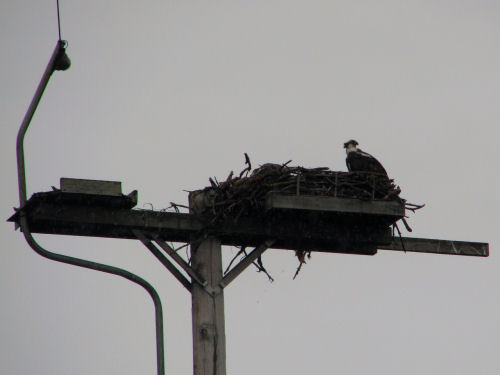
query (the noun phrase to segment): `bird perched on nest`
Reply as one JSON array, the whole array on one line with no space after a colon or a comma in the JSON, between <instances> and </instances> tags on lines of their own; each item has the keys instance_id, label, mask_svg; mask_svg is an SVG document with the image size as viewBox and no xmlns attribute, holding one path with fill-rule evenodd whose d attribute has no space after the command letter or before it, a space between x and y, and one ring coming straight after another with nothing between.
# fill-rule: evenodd
<instances>
[{"instance_id":1,"label":"bird perched on nest","mask_svg":"<svg viewBox=\"0 0 500 375\"><path fill-rule=\"evenodd\" d=\"M371 155L357 148L358 142L352 139L344 143L344 147L347 153L346 164L349 171L357 172L356 171L370 172L387 176L387 172L378 160Z\"/></svg>"}]
</instances>

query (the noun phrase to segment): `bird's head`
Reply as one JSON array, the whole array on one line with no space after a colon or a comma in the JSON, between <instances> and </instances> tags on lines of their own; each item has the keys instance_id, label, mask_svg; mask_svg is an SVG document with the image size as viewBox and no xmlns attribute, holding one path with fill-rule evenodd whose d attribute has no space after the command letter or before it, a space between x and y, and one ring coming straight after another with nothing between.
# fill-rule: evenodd
<instances>
[{"instance_id":1,"label":"bird's head","mask_svg":"<svg viewBox=\"0 0 500 375\"><path fill-rule=\"evenodd\" d=\"M352 151L356 151L356 147L358 144L358 142L356 140L352 139L344 143L344 148L346 149L346 153L348 153Z\"/></svg>"}]
</instances>

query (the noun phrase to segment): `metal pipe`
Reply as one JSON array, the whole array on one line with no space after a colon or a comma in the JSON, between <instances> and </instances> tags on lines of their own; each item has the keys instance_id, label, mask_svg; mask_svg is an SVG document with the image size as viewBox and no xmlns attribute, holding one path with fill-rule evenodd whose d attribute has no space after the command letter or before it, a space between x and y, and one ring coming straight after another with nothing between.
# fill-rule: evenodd
<instances>
[{"instance_id":1,"label":"metal pipe","mask_svg":"<svg viewBox=\"0 0 500 375\"><path fill-rule=\"evenodd\" d=\"M51 252L40 246L33 237L30 231L27 218L23 212L27 199L24 153L24 139L32 118L41 99L43 93L54 70L64 70L68 69L70 65L70 61L65 52L66 42L59 40L50 59L18 132L16 148L17 156L18 180L20 207L20 219L19 221L21 229L27 242L34 251L45 258L59 262L120 276L141 286L147 291L153 300L155 308L156 334L157 364L157 375L164 375L165 371L164 366L164 348L163 325L163 315L161 301L156 291L148 282L136 275L126 270L111 266Z\"/></svg>"},{"instance_id":2,"label":"metal pipe","mask_svg":"<svg viewBox=\"0 0 500 375\"><path fill-rule=\"evenodd\" d=\"M69 60L65 54L66 42L59 40L53 52L39 84L21 124L17 137L16 149L17 153L18 174L19 196L21 209L25 205L27 198L24 155L24 138L37 107L39 103L50 78L52 74L55 70L66 70L69 66ZM65 60L68 62L67 65L63 65Z\"/></svg>"},{"instance_id":3,"label":"metal pipe","mask_svg":"<svg viewBox=\"0 0 500 375\"><path fill-rule=\"evenodd\" d=\"M112 266L51 252L40 246L33 237L29 229L26 216L22 216L20 222L21 229L27 242L34 251L45 258L59 262L120 276L141 286L147 291L153 300L155 308L157 363L157 375L165 375L164 362L164 348L163 325L163 314L161 301L157 292L147 281L132 273L123 269Z\"/></svg>"}]
</instances>

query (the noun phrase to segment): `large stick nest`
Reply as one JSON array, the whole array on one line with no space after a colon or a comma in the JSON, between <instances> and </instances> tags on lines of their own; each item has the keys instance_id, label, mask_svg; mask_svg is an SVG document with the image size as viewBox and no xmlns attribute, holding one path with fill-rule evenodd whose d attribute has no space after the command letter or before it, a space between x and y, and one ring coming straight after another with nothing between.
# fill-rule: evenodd
<instances>
[{"instance_id":1,"label":"large stick nest","mask_svg":"<svg viewBox=\"0 0 500 375\"><path fill-rule=\"evenodd\" d=\"M315 168L306 168L299 166L289 166L290 161L283 164L265 164L252 171L251 161L246 153L245 160L246 167L235 177L232 170L225 181L220 182L215 178L210 178L210 187L190 192L190 209L193 214L199 215L213 223L228 220L237 221L240 217L247 216L257 217L264 215L266 196L271 192L289 195L303 195L324 196L370 200L400 201L408 210L414 211L424 206L410 203L399 197L401 191L399 187L395 185L393 180L384 175L367 172L348 172L332 171L325 167ZM295 273L294 279L300 271L302 266L311 255L310 251L296 250L296 255L299 261L299 265ZM273 280L263 265L261 257L254 264L260 272L264 272L271 282ZM231 262L228 269L236 258L246 251L244 245ZM409 231L411 230L403 217L403 222ZM395 226L400 235L399 228Z\"/></svg>"},{"instance_id":2,"label":"large stick nest","mask_svg":"<svg viewBox=\"0 0 500 375\"><path fill-rule=\"evenodd\" d=\"M346 172L332 171L325 167L311 169L298 166L289 166L289 162L282 164L265 164L252 171L251 162L245 153L247 167L236 177L232 171L224 181L220 182L216 179L209 178L211 186L191 192L190 197L191 212L208 218L213 222L229 219L237 220L243 216L258 216L263 214L266 195L271 192L292 195L314 195L362 199L367 200L375 199L380 200L397 200L404 202L399 196L400 188L394 184L393 180L384 175L364 172Z\"/></svg>"}]
</instances>

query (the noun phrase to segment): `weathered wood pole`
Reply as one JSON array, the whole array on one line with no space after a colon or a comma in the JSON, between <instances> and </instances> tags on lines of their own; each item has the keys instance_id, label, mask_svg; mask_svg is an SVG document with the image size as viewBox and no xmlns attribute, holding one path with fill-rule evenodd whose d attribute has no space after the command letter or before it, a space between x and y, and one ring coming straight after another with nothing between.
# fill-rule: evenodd
<instances>
[{"instance_id":1,"label":"weathered wood pole","mask_svg":"<svg viewBox=\"0 0 500 375\"><path fill-rule=\"evenodd\" d=\"M192 288L192 320L193 342L193 361L194 375L226 375L226 363L224 308L224 300L223 291L219 284L223 276L222 265L221 242L214 238L207 238L197 245L191 245L191 260L193 268L208 284L204 287L194 281Z\"/></svg>"}]
</instances>

